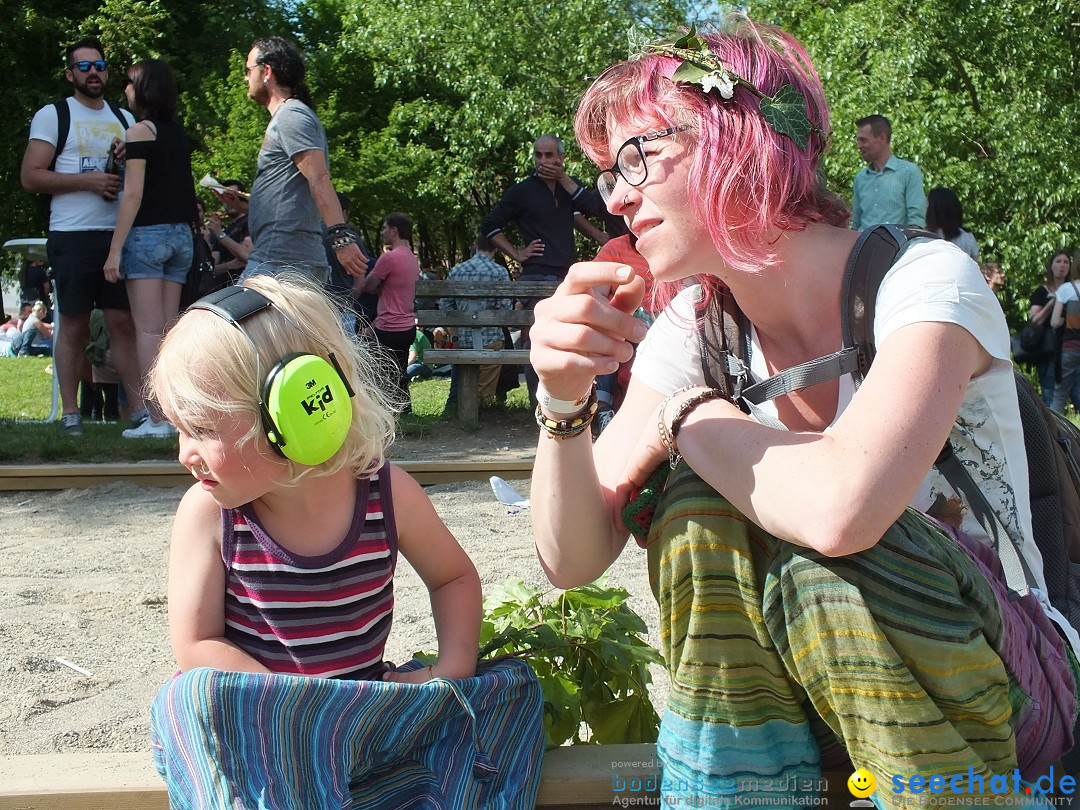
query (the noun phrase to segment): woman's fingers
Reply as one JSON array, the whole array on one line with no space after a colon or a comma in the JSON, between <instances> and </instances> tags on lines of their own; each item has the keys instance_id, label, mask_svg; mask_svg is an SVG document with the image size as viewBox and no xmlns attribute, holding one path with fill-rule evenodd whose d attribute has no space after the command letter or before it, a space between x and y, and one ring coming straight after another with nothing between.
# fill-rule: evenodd
<instances>
[{"instance_id":1,"label":"woman's fingers","mask_svg":"<svg viewBox=\"0 0 1080 810\"><path fill-rule=\"evenodd\" d=\"M552 297L536 303L534 324L530 329L531 349L530 362L552 396L574 399L586 390L594 377L615 372L620 364L633 358L634 345L643 338L647 330L644 324L632 315L641 299L644 285L627 265L605 262L585 262L573 266ZM596 288L616 290L611 298L597 293Z\"/></svg>"}]
</instances>

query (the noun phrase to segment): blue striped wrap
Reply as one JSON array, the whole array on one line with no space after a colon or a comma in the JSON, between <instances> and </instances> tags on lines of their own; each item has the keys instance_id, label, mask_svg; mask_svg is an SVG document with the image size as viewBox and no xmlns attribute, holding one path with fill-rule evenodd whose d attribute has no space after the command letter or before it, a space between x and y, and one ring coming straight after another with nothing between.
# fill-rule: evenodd
<instances>
[{"instance_id":1,"label":"blue striped wrap","mask_svg":"<svg viewBox=\"0 0 1080 810\"><path fill-rule=\"evenodd\" d=\"M437 679L421 685L325 679L290 675L226 672L201 667L179 675L158 692L151 709L153 758L168 787L171 808L352 808L358 810L500 808L533 808L536 799L544 747L541 689L535 675L525 662L509 659L480 665L476 677L458 681Z\"/></svg>"}]
</instances>

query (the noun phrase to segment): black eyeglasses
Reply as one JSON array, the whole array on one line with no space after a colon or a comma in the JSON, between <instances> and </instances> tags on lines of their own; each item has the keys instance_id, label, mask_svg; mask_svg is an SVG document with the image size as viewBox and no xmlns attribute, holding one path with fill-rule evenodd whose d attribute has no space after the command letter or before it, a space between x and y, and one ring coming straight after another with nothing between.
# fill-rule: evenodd
<instances>
[{"instance_id":1,"label":"black eyeglasses","mask_svg":"<svg viewBox=\"0 0 1080 810\"><path fill-rule=\"evenodd\" d=\"M690 128L685 125L651 132L628 139L617 151L615 163L610 167L600 172L596 180L597 189L606 205L610 198L620 176L631 186L639 186L647 180L648 172L646 159L642 144L672 135Z\"/></svg>"},{"instance_id":2,"label":"black eyeglasses","mask_svg":"<svg viewBox=\"0 0 1080 810\"><path fill-rule=\"evenodd\" d=\"M97 72L102 73L108 71L108 64L106 60L83 60L72 63L72 68L76 69L83 74L90 72L92 66Z\"/></svg>"},{"instance_id":3,"label":"black eyeglasses","mask_svg":"<svg viewBox=\"0 0 1080 810\"><path fill-rule=\"evenodd\" d=\"M244 73L245 77L248 77L251 71L256 68L263 66L264 63L257 63L249 66L245 64Z\"/></svg>"}]
</instances>

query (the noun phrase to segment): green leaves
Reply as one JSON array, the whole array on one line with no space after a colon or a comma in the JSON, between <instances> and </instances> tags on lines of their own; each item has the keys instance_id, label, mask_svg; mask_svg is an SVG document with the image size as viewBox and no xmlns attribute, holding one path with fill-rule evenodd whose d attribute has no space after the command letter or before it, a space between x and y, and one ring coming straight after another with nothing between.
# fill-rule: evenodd
<instances>
[{"instance_id":1,"label":"green leaves","mask_svg":"<svg viewBox=\"0 0 1080 810\"><path fill-rule=\"evenodd\" d=\"M726 100L733 99L735 87L741 87L759 99L760 113L770 128L779 135L788 137L802 150L807 150L810 135L815 129L808 119L806 100L795 86L788 84L781 87L771 96L766 95L754 84L732 72L711 50L705 40L697 35L693 26L688 33L671 44L659 43L651 46L651 51L683 60L672 74L672 81L698 85L707 94L715 90Z\"/></svg>"},{"instance_id":2,"label":"green leaves","mask_svg":"<svg viewBox=\"0 0 1080 810\"><path fill-rule=\"evenodd\" d=\"M803 150L807 148L812 128L806 113L806 100L794 85L783 85L772 97L763 96L760 101L760 113L773 130L779 134L787 136Z\"/></svg>"},{"instance_id":3,"label":"green leaves","mask_svg":"<svg viewBox=\"0 0 1080 810\"><path fill-rule=\"evenodd\" d=\"M548 747L556 747L565 742L627 743L656 741L659 719L648 696L649 665L662 663L661 657L642 637L646 630L644 621L625 604L630 595L622 588L607 588L602 581L562 592L549 602L538 589L512 579L486 600L480 641L482 658L512 655L525 659L536 672L545 696L544 720Z\"/></svg>"}]
</instances>

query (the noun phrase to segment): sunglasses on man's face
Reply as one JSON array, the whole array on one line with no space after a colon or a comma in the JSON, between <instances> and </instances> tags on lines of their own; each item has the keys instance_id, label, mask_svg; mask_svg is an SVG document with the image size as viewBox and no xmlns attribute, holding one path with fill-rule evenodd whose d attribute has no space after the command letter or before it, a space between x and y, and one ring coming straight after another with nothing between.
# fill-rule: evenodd
<instances>
[{"instance_id":1,"label":"sunglasses on man's face","mask_svg":"<svg viewBox=\"0 0 1080 810\"><path fill-rule=\"evenodd\" d=\"M106 60L81 60L73 63L72 68L77 70L82 73L89 73L92 66L97 72L102 73L106 72L108 68L108 64Z\"/></svg>"}]
</instances>

